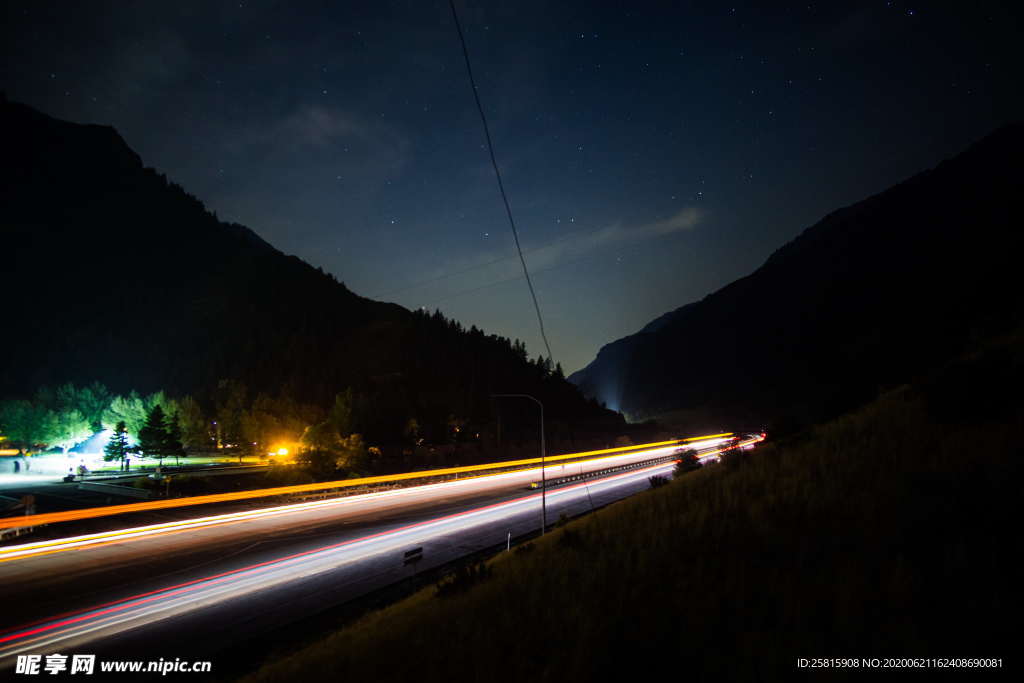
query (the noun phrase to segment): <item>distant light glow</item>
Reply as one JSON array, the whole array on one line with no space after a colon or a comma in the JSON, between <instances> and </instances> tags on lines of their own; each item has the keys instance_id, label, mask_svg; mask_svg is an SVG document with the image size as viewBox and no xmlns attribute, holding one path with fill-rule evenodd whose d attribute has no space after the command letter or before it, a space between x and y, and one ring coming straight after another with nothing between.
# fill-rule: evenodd
<instances>
[{"instance_id":1,"label":"distant light glow","mask_svg":"<svg viewBox=\"0 0 1024 683\"><path fill-rule=\"evenodd\" d=\"M113 430L105 428L95 434L85 441L78 445L73 449L71 454L77 455L82 459L88 460L90 462L96 462L96 455L101 463L105 447L107 446L113 433Z\"/></svg>"}]
</instances>

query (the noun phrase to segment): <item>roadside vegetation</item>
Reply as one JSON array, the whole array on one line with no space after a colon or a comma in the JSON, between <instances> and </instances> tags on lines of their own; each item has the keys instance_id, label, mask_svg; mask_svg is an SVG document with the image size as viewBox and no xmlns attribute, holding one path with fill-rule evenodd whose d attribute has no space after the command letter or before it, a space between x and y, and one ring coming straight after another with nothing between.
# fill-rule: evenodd
<instances>
[{"instance_id":1,"label":"roadside vegetation","mask_svg":"<svg viewBox=\"0 0 1024 683\"><path fill-rule=\"evenodd\" d=\"M8 456L19 456L19 469L32 470L32 456L58 451L75 462L90 460L88 465L108 471L155 464L207 464L211 461L254 460L294 466L316 481L536 456L537 414L515 400L499 406L488 394L480 398L484 405L474 407L476 418L469 412L438 412L435 405L383 404L380 396L347 388L335 394L328 405L299 402L285 390L277 396L254 394L242 381L224 380L203 396L174 396L166 392L114 394L99 381L81 387L72 383L40 388L29 398L0 400L0 448ZM548 445L552 452L568 452L633 443L624 431L576 429L565 418L569 406L580 398L569 388L570 394L551 401L556 417L548 420ZM508 344L516 363L525 363L538 386L553 391L567 388L561 368L543 359L528 362L521 342ZM429 324L442 326L449 334L463 334L460 327L450 327L443 317L434 316ZM627 430L641 440L659 438L641 426ZM388 426L378 424L385 414Z\"/></svg>"},{"instance_id":2,"label":"roadside vegetation","mask_svg":"<svg viewBox=\"0 0 1024 683\"><path fill-rule=\"evenodd\" d=\"M860 410L787 439L730 457L567 525L532 543L529 552L502 553L488 563L364 618L296 652L273 657L246 681L343 680L605 680L617 675L646 675L665 665L687 680L791 680L800 657L1008 657L1019 580L1012 549L1017 546L1024 414L1018 389L1024 379L1024 342L1019 338L995 344L911 385L892 390Z\"/></svg>"}]
</instances>

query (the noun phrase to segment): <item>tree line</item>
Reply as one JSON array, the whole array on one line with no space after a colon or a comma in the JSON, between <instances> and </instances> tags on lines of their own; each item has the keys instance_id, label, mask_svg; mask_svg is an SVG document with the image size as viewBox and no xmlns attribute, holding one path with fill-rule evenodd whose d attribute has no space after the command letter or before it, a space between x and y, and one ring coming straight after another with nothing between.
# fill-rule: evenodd
<instances>
[{"instance_id":1,"label":"tree line","mask_svg":"<svg viewBox=\"0 0 1024 683\"><path fill-rule=\"evenodd\" d=\"M364 376L327 392L326 386L314 391L284 381L272 395L262 382L247 383L247 371L194 393L177 394L164 390L115 392L97 380L83 385L68 381L55 387L42 387L29 397L0 400L0 432L7 444L27 453L58 449L65 453L106 429L113 435L108 458L119 461L132 453L160 458L215 452L236 455L265 454L285 444L322 470L357 464L369 454L370 445L387 453L412 455L421 444L451 444L484 439L519 442L537 438L537 407L525 401L495 400L494 393L527 393L544 402L548 431L561 434L589 421L588 428L618 428L622 418L585 399L565 379L561 366L542 356L530 360L523 342L485 333L474 326L467 328L437 312L418 311L409 316L400 344L406 350L396 371Z\"/></svg>"},{"instance_id":2,"label":"tree line","mask_svg":"<svg viewBox=\"0 0 1024 683\"><path fill-rule=\"evenodd\" d=\"M4 207L11 253L42 254L59 278L38 277L31 259L9 259L7 278L33 284L6 304L5 315L25 329L41 329L57 318L73 335L6 335L5 369L0 375L0 398L20 399L4 408L5 435L32 448L70 448L101 428L113 430L122 419L133 444L146 418L158 403L168 421L177 415L185 451L272 447L275 439L338 433L347 440L353 433L387 452L417 443L449 443L493 432L504 440L536 435L536 407L509 401L496 405L493 393L528 393L541 400L552 429L594 421L618 430L622 419L585 400L551 359L528 357L525 344L447 319L439 312L415 311L357 296L330 274L275 249L242 225L223 223L196 198L152 169L146 169L116 135L97 152L92 134L74 135L66 127L18 106L3 111L19 134L6 152L20 173ZM39 385L64 386L93 388L96 406L32 393ZM67 297L66 282L85 281L104 294L103 315L81 297ZM350 425L342 432L322 427L340 394L351 406ZM138 239L141 216L148 234L160 237L160 250ZM56 152L44 141L66 134L69 142ZM129 287L124 282L124 263L134 263ZM73 217L59 207L69 202L77 207Z\"/></svg>"},{"instance_id":3,"label":"tree line","mask_svg":"<svg viewBox=\"0 0 1024 683\"><path fill-rule=\"evenodd\" d=\"M6 444L28 453L58 448L65 453L104 430L110 430L110 439L105 450L110 459L119 460L132 453L161 458L220 450L248 454L270 446L276 440L299 441L309 425L319 422L321 411L314 406L299 405L288 399L275 399L261 394L250 401L242 383L225 380L215 390L207 406L191 395L174 397L161 390L145 395L132 391L124 395L115 395L98 381L81 387L68 382L55 388L42 387L29 399L11 399L0 401L0 432Z\"/></svg>"}]
</instances>

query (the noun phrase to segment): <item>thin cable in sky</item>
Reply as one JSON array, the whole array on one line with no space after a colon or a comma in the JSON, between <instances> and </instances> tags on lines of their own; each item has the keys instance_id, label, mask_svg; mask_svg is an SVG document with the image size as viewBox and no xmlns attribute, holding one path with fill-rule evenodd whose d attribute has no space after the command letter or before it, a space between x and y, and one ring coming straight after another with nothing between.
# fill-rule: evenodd
<instances>
[{"instance_id":1,"label":"thin cable in sky","mask_svg":"<svg viewBox=\"0 0 1024 683\"><path fill-rule=\"evenodd\" d=\"M512 277L494 281L468 289L458 291L446 294L440 298L430 299L430 306L424 305L420 306L421 309L427 309L431 306L435 306L445 301L493 287L523 279L523 274ZM535 270L533 275L536 276L542 273L548 272L563 268L567 266L601 257L601 254L591 254L551 265L547 267Z\"/></svg>"},{"instance_id":2,"label":"thin cable in sky","mask_svg":"<svg viewBox=\"0 0 1024 683\"><path fill-rule=\"evenodd\" d=\"M549 358L553 363L553 355L546 334L540 308L520 244L518 233L496 159L492 141L485 113L481 103L472 70L468 50L453 0L448 0L462 48L469 79L478 111L480 115L484 130L488 149L500 192L510 224L516 247L537 316L541 335Z\"/></svg>"},{"instance_id":3,"label":"thin cable in sky","mask_svg":"<svg viewBox=\"0 0 1024 683\"><path fill-rule=\"evenodd\" d=\"M411 283L402 287L384 292L367 295L370 299L379 299L408 291L429 284L491 266L518 257L515 255L501 257L455 271L438 275L427 279ZM523 254L537 252L557 246L576 237L584 237L598 232L604 228L598 228L589 231L579 230L563 235L551 242L535 247L523 250Z\"/></svg>"}]
</instances>

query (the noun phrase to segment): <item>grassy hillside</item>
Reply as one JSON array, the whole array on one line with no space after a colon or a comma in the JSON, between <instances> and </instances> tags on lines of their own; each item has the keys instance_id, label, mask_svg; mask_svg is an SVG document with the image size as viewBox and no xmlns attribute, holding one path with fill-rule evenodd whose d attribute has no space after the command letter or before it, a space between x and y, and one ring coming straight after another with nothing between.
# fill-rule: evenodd
<instances>
[{"instance_id":1,"label":"grassy hillside","mask_svg":"<svg viewBox=\"0 0 1024 683\"><path fill-rule=\"evenodd\" d=\"M1005 617L1015 615L1018 569L1009 559L1020 538L1017 525L1022 453L1019 443L1024 413L1017 389L1024 376L1024 339L1014 338L962 359L913 385L890 392L863 409L784 442L766 445L749 455L695 473L566 526L525 551L502 555L491 562L492 576L464 592L438 598L431 589L381 611L257 672L247 680L603 680L622 670L635 675L666 665L686 680L789 680L798 657L1012 657Z\"/></svg>"}]
</instances>

